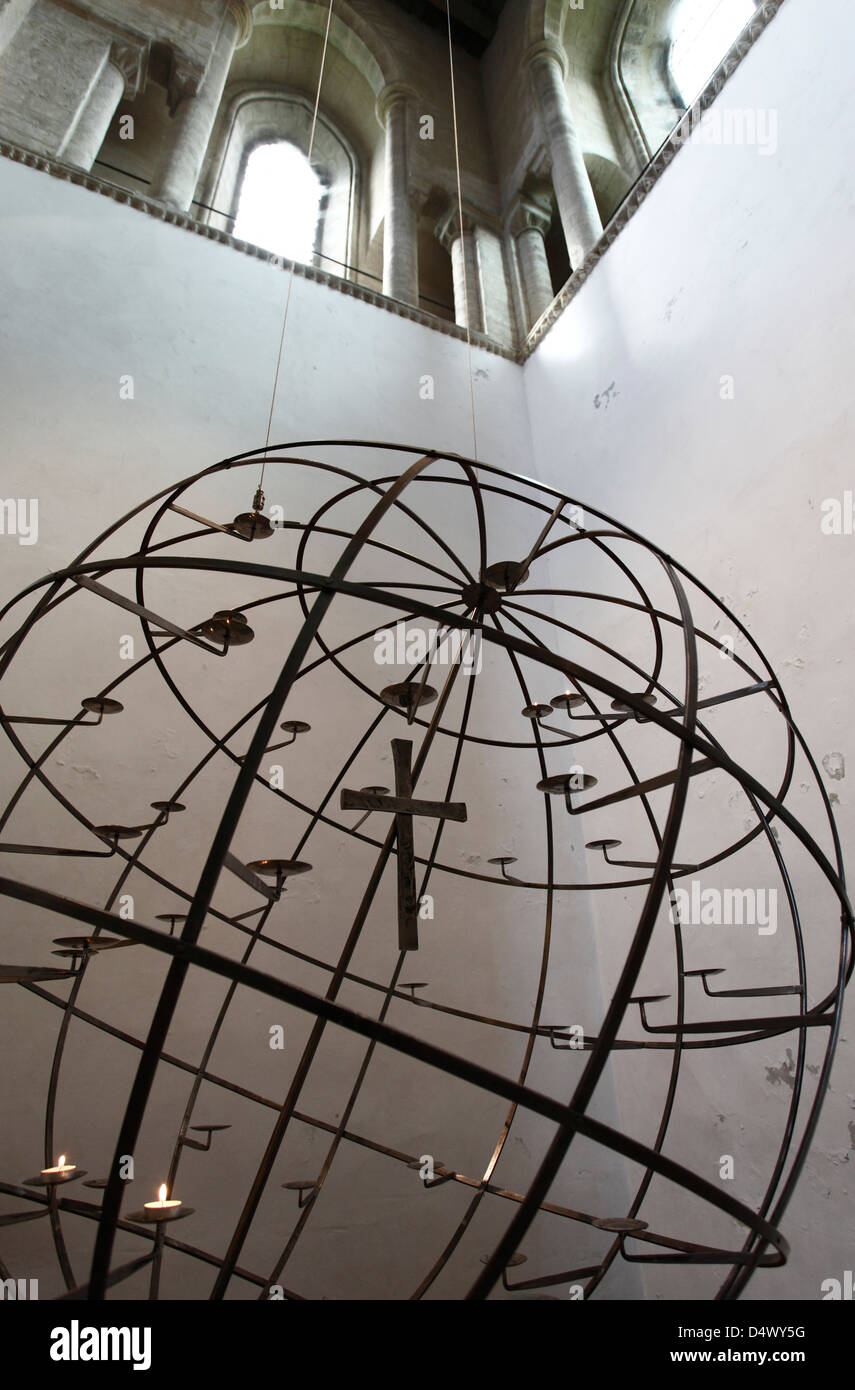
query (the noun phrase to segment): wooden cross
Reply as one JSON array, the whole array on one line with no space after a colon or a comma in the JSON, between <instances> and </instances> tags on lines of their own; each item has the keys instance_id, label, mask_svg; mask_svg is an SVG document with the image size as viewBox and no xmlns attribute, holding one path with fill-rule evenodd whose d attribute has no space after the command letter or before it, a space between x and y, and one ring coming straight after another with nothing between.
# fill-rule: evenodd
<instances>
[{"instance_id":1,"label":"wooden cross","mask_svg":"<svg viewBox=\"0 0 855 1390\"><path fill-rule=\"evenodd\" d=\"M463 822L467 821L467 807L462 803L417 800L413 798L412 757L413 743L406 740L392 739L395 776L395 796L342 789L340 808L391 812L396 817L399 945L400 950L418 950L418 906L413 828L413 816L419 816Z\"/></svg>"}]
</instances>

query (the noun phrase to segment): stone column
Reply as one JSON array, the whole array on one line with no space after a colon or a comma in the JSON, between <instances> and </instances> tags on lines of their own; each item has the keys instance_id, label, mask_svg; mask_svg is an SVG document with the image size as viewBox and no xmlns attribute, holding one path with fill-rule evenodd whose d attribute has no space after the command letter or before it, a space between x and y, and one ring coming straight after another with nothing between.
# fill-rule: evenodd
<instances>
[{"instance_id":1,"label":"stone column","mask_svg":"<svg viewBox=\"0 0 855 1390\"><path fill-rule=\"evenodd\" d=\"M409 125L410 115L410 99L416 95L405 83L394 83L384 89L377 102L377 117L385 131L385 201L383 247L383 294L410 305L419 305L418 249L418 216L410 195Z\"/></svg>"},{"instance_id":2,"label":"stone column","mask_svg":"<svg viewBox=\"0 0 855 1390\"><path fill-rule=\"evenodd\" d=\"M100 72L65 142L58 152L58 156L63 162L81 168L88 172L92 167L109 129L111 122L125 91L125 75L110 53L105 58Z\"/></svg>"},{"instance_id":3,"label":"stone column","mask_svg":"<svg viewBox=\"0 0 855 1390\"><path fill-rule=\"evenodd\" d=\"M190 208L218 112L235 50L248 41L252 28L252 14L244 0L228 0L228 6L216 45L203 81L196 95L186 96L181 100L173 117L169 138L162 153L149 191L151 195L184 213Z\"/></svg>"},{"instance_id":4,"label":"stone column","mask_svg":"<svg viewBox=\"0 0 855 1390\"><path fill-rule=\"evenodd\" d=\"M0 55L8 48L19 29L26 19L36 0L0 0Z\"/></svg>"},{"instance_id":5,"label":"stone column","mask_svg":"<svg viewBox=\"0 0 855 1390\"><path fill-rule=\"evenodd\" d=\"M584 159L580 141L573 119L565 86L566 60L562 51L547 41L541 41L530 50L526 59L539 108L552 164L552 176L558 209L565 235L571 266L574 270L603 233L603 229Z\"/></svg>"},{"instance_id":6,"label":"stone column","mask_svg":"<svg viewBox=\"0 0 855 1390\"><path fill-rule=\"evenodd\" d=\"M520 270L528 331L532 328L554 297L551 277L547 260L544 237L551 220L549 212L545 207L529 198L519 197L512 207L508 227L515 240Z\"/></svg>"},{"instance_id":7,"label":"stone column","mask_svg":"<svg viewBox=\"0 0 855 1390\"><path fill-rule=\"evenodd\" d=\"M509 349L514 344L514 319L506 269L506 246L500 227L492 225L486 218L478 221L474 234L480 290L482 321L482 332Z\"/></svg>"},{"instance_id":8,"label":"stone column","mask_svg":"<svg viewBox=\"0 0 855 1390\"><path fill-rule=\"evenodd\" d=\"M473 331L484 332L480 271L475 234L475 220L464 210L463 225L461 229L457 202L454 201L435 227L435 235L451 255L455 314L456 323Z\"/></svg>"},{"instance_id":9,"label":"stone column","mask_svg":"<svg viewBox=\"0 0 855 1390\"><path fill-rule=\"evenodd\" d=\"M113 42L104 57L90 88L57 151L57 158L87 171L91 170L122 98L133 100L145 86L149 51L148 42L135 36L128 35Z\"/></svg>"}]
</instances>

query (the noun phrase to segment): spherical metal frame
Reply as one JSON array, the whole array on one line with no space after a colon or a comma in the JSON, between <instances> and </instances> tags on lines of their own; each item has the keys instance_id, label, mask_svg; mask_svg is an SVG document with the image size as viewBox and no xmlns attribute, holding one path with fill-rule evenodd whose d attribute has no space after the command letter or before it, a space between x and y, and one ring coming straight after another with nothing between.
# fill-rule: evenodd
<instances>
[{"instance_id":1,"label":"spherical metal frame","mask_svg":"<svg viewBox=\"0 0 855 1390\"><path fill-rule=\"evenodd\" d=\"M73 1210L52 1185L45 1197L6 1182L0 1192L46 1203L65 1286L96 1300L132 1270L111 1265L123 1191L118 1158L133 1151L190 965L313 1014L318 1042L327 1021L505 1099L511 1105L496 1154L480 1180L442 1168L434 1183L460 1180L474 1189L467 1214L411 1297L422 1298L451 1257L474 1210L490 1191L490 1175L519 1106L554 1123L555 1135L526 1192L512 1195L517 1210L466 1297L486 1298L500 1277L507 1289L533 1289L583 1279L588 1298L616 1260L727 1266L718 1298L738 1298L756 1268L784 1264L789 1249L779 1226L815 1132L838 1037L844 990L852 971L853 922L831 803L775 676L746 627L676 561L608 516L585 505L585 526L567 519L581 504L540 483L458 455L394 444L328 440L281 445L231 457L157 494L104 532L70 566L30 586L0 612L6 622L29 596L37 602L0 649L0 681L40 620L82 591L117 602L110 578L129 571L135 576L135 602L123 604L138 616L148 652L97 694L81 691L81 712L69 721L0 713L0 724L28 770L0 818L0 851L62 855L80 851L4 844L5 825L30 784L37 782L107 847L82 853L118 857L122 869L104 909L71 901L52 890L2 876L0 893L82 923L93 944L77 946L75 970L9 966L8 979L64 1008L46 1104L45 1155L53 1163L53 1124L62 1056L79 992L101 933L165 953L171 960L117 1137L114 1159L104 1190L89 1278L82 1286L72 1273L62 1233L62 1217ZM623 751L631 795L644 807L658 850L649 865L630 861L631 876L584 883L554 881L551 845L558 798L543 795L550 870L545 882L508 875L511 856L494 857L495 876L440 861L440 831L423 868L506 887L556 892L647 889L619 982L597 1033L585 1038L586 1065L567 1103L537 1092L526 1081L537 1040L567 1049L566 1031L542 1023L540 997L530 1022L515 1025L528 1039L520 1074L512 1079L336 1002L360 926L387 864L396 854L394 823L381 841L330 816L325 807L305 807L312 828L322 821L379 848L376 870L323 998L248 963L255 936L240 963L198 945L203 922L212 908L214 893L248 797L256 784L271 789L259 770L312 645L387 716L425 732L415 771L419 772L436 736L457 738L456 761L467 741L531 751L545 779L547 752L606 740L617 750L624 724L650 723L673 738L677 763L658 785L670 788L667 815L655 814L646 783ZM699 1022L688 1016L685 978L701 975L704 993L713 969L680 971L675 1023L652 1027L635 987L660 909L681 877L719 863L762 836L785 883L800 979L792 988L721 991L722 997L792 994L799 1011ZM322 623L332 604L343 599L380 603L397 616L425 618L505 652L521 683L529 738L492 740L443 724L448 697L396 708L347 669L345 651L328 645ZM763 1200L755 1210L663 1153L685 1050L730 1047L792 1033L799 1037L792 1100ZM251 641L252 602L187 631L166 625L146 607L145 577L159 570L214 572L289 584L304 620L272 690L223 736L207 727L163 663L163 652L187 639L207 646L239 630L241 643ZM163 802L151 826L93 826L50 780L44 766L72 729L119 714L122 684L146 663L154 663L168 689L209 740L209 751ZM576 543L595 547L631 584L635 600L600 594L595 598L643 616L652 636L654 658L648 671L586 633L585 638L633 674L628 688L545 647L513 610L537 560ZM642 1166L644 1174L625 1217L549 1209L615 1235L599 1265L508 1283L507 1273L577 1133ZM184 494L216 473L258 467L270 468L321 470L342 483L307 523L284 523L300 535L294 567L256 561L180 554L181 543L225 532L240 543L270 542L270 532L213 523L182 505ZM187 914L171 913L170 933L119 918L113 907L132 867L149 873L143 855L154 834L176 813L201 768L217 753L235 764L234 784L194 893L154 875L187 903ZM771 791L729 757L705 723L698 685L698 646L720 640L695 626L688 592L692 587L718 608L747 645L750 661L731 653L748 684L728 698L770 701L786 732L786 756L779 786ZM673 1065L656 1142L643 1144L589 1116L590 1100L613 1051L624 1047L670 1050ZM368 547L395 552L374 533L395 508L446 554L457 575L426 563L464 596L444 604L347 579L352 563ZM833 988L809 1008L803 932L793 883L775 832L775 822L797 839L840 902L840 931ZM741 788L756 814L756 826L697 865L679 866L674 860L690 782L700 763L723 771ZM666 1178L745 1225L743 1247L724 1250L650 1231L637 1214L654 1176ZM473 505L480 565L473 574L411 502L421 483L456 487ZM272 1165L264 1156L225 1254L180 1247L217 1268L211 1298L223 1298L233 1277L250 1278L266 1296L285 1264L263 1277L235 1269ZM530 556L492 555L484 504L487 498L536 512L546 524ZM786 804L797 756L806 760L821 795L831 847L830 858ZM406 469L370 479L343 466L293 453L307 449L369 450L416 456ZM532 660L573 687L549 707L551 716L579 720L578 730L557 730L520 677L519 660ZM654 606L619 546L638 547L657 560L672 590L675 612ZM686 686L676 695L661 682L665 630L682 634ZM132 555L94 557L115 532L152 509L141 543ZM335 503L364 494L376 498L356 531L343 532L326 520ZM812 1103L804 1113L806 1039L812 1028L828 1030ZM343 540L341 555L329 574L306 569L307 546L321 533ZM171 1191L183 1144L207 1147L187 1136L204 1063L200 1063L168 1171ZM56 723L62 729L36 757L16 730L27 724ZM157 1223L151 1253L132 1266L152 1264L152 1298L157 1296L159 1261L171 1241ZM296 1080L273 1128L274 1158L300 1095ZM177 512L202 528L162 540L157 528ZM240 756L228 743L256 717L250 747ZM385 993L424 1007L398 980L401 961ZM321 1184L301 1184L300 1207L306 1211L318 1198ZM73 985L65 1002L41 986L71 977ZM586 811L571 800L595 779L563 792L570 814ZM629 1036L625 1020L637 1004L642 1036ZM285 721L292 742L307 731L301 721ZM590 842L607 860L613 840ZM400 1154L376 1140L374 1148L396 1160ZM430 665L407 678L424 685ZM305 1078L314 1052L297 1069ZM487 1027L500 1021L469 1015Z\"/></svg>"}]
</instances>

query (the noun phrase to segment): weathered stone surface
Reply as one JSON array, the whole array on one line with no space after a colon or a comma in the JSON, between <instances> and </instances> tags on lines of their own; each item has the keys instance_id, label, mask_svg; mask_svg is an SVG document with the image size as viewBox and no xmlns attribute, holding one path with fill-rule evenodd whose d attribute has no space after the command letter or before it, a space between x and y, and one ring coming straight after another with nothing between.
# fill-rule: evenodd
<instances>
[{"instance_id":1,"label":"weathered stone surface","mask_svg":"<svg viewBox=\"0 0 855 1390\"><path fill-rule=\"evenodd\" d=\"M0 139L104 177L228 233L234 226L247 159L258 142L289 140L305 152L313 128L312 161L326 189L313 258L325 269L413 308L427 307L489 337L504 350L520 348L535 324L544 332L555 288L567 279L567 256L546 223L518 221L521 206L557 208L576 287L604 243L603 227L633 188L623 214L637 206L649 185L636 183L648 147L670 127L679 109L666 61L668 42L681 12L677 0L630 6L623 0L600 0L594 5L508 0L483 60L454 49L453 88L446 38L388 0L337 0L327 34L328 9L320 0L280 0L276 8L243 0L0 0ZM435 236L438 218L458 201L458 167L470 233ZM754 32L782 0L764 0ZM317 121L312 120L320 72L324 71ZM656 167L661 170L674 154L666 146Z\"/></svg>"}]
</instances>

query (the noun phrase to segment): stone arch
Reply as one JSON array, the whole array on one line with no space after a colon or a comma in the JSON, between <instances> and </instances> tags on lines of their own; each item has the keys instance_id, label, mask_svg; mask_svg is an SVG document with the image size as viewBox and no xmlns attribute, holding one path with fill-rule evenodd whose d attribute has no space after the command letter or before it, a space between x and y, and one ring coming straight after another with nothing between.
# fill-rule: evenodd
<instances>
[{"instance_id":1,"label":"stone arch","mask_svg":"<svg viewBox=\"0 0 855 1390\"><path fill-rule=\"evenodd\" d=\"M396 81L401 66L384 37L345 0L337 0L330 24L326 87L321 93L312 162L326 177L328 193L318 250L329 273L346 275L345 265L362 265L371 259L372 238L378 214L377 172L382 166L385 137L376 113L377 98ZM232 69L209 147L200 200L214 210L207 220L230 232L245 166L254 143L290 138L303 150L308 148L307 104L313 108L318 76L319 53L330 12L324 0L283 0L274 8L266 0L253 6L254 37ZM289 136L287 113L298 120L299 134Z\"/></svg>"},{"instance_id":2,"label":"stone arch","mask_svg":"<svg viewBox=\"0 0 855 1390\"><path fill-rule=\"evenodd\" d=\"M329 41L364 77L377 98L387 84L403 80L404 74L401 63L376 29L360 15L344 0L337 0L330 25ZM272 10L268 0L254 5L255 26L282 25L323 36L326 28L328 7L324 0L282 0L281 8Z\"/></svg>"},{"instance_id":3,"label":"stone arch","mask_svg":"<svg viewBox=\"0 0 855 1390\"><path fill-rule=\"evenodd\" d=\"M658 6L640 5L637 0L625 0L614 27L607 77L610 95L619 111L641 167L649 161L683 115L684 107L671 77L668 61L676 16L684 0L666 0Z\"/></svg>"},{"instance_id":4,"label":"stone arch","mask_svg":"<svg viewBox=\"0 0 855 1390\"><path fill-rule=\"evenodd\" d=\"M305 152L313 114L313 103L301 93L277 87L248 86L232 93L224 114L222 145L216 171L211 183L211 201L224 215L224 230L230 231L237 213L242 183L249 157L258 145L286 141ZM313 163L325 187L325 200L315 248L325 269L334 274L344 274L343 266L351 262L357 230L360 187L360 167L355 150L343 132L325 112L319 111L315 128Z\"/></svg>"}]
</instances>

